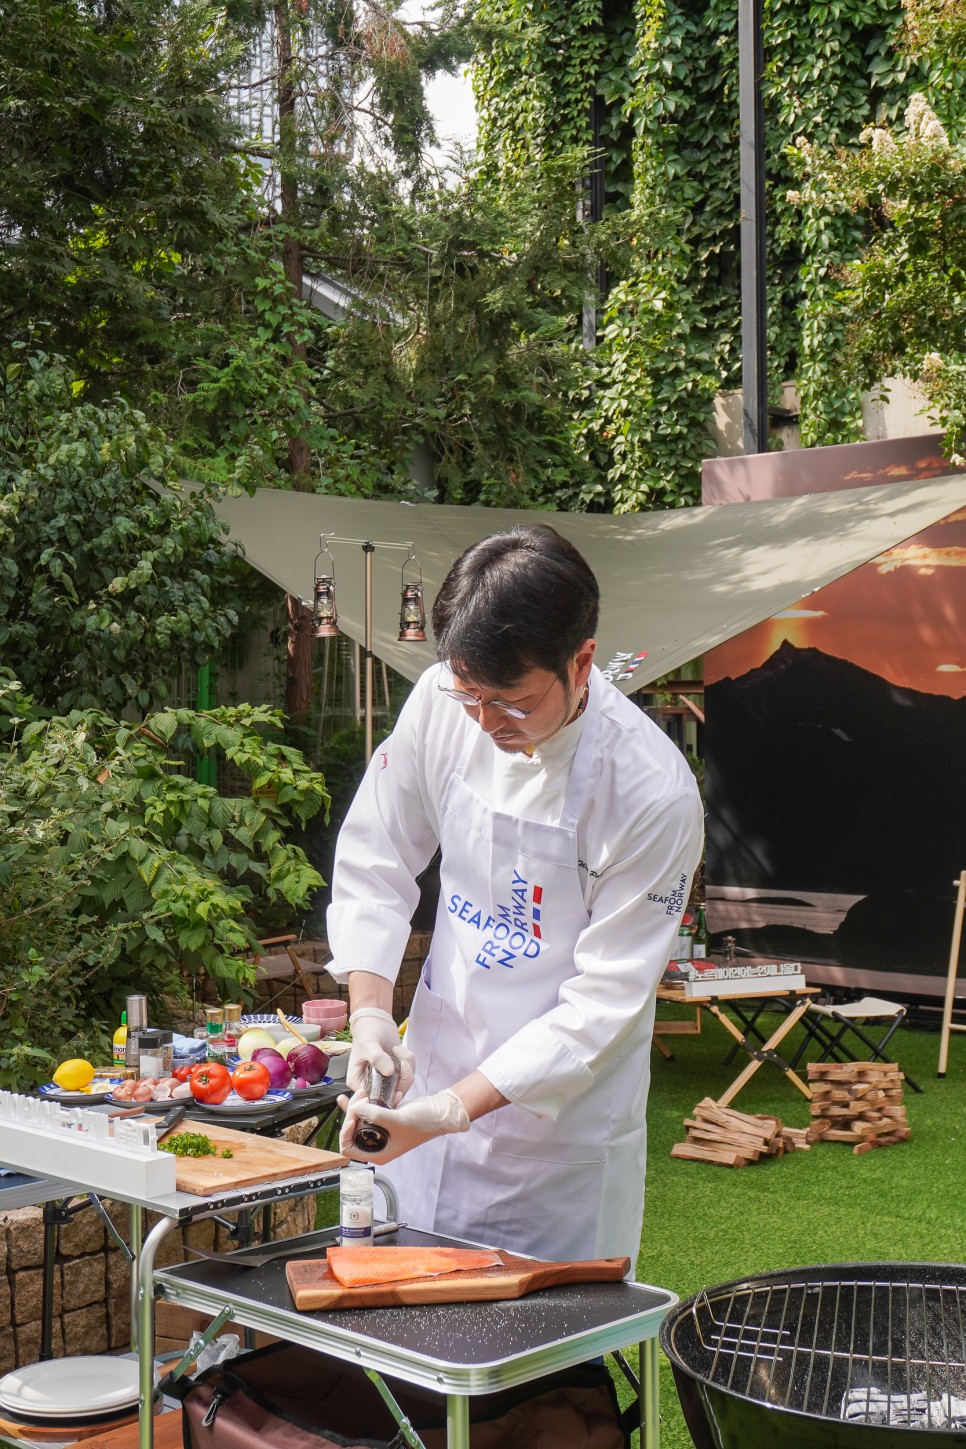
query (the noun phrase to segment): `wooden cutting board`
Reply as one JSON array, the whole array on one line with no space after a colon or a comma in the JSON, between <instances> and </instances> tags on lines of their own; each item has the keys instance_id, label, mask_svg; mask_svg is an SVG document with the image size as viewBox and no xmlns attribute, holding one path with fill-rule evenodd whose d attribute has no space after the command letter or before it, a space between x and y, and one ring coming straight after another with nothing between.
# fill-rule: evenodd
<instances>
[{"instance_id":1,"label":"wooden cutting board","mask_svg":"<svg viewBox=\"0 0 966 1449\"><path fill-rule=\"evenodd\" d=\"M403 1282L345 1287L330 1273L325 1259L293 1260L285 1264L288 1285L298 1310L338 1309L513 1299L546 1288L582 1283L617 1282L623 1279L631 1265L627 1257L559 1263L521 1257L499 1250L502 1266L451 1273ZM371 1251L378 1254L379 1248L375 1245Z\"/></svg>"},{"instance_id":2,"label":"wooden cutting board","mask_svg":"<svg viewBox=\"0 0 966 1449\"><path fill-rule=\"evenodd\" d=\"M178 1158L176 1182L178 1190L198 1195L280 1179L343 1167L347 1160L339 1154L227 1128L211 1126L194 1118L190 1123L182 1123L167 1139L172 1142L183 1131L201 1132L209 1138L219 1154L226 1149L231 1149L232 1157Z\"/></svg>"}]
</instances>

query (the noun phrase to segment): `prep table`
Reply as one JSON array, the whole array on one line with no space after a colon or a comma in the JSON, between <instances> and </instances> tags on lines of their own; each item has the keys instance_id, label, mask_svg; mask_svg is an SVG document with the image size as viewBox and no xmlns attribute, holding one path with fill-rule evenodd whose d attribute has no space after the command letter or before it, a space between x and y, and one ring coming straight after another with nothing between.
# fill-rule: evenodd
<instances>
[{"instance_id":1,"label":"prep table","mask_svg":"<svg viewBox=\"0 0 966 1449\"><path fill-rule=\"evenodd\" d=\"M642 1449L656 1449L659 1443L657 1334L666 1312L678 1302L675 1293L636 1283L578 1285L547 1290L516 1300L309 1312L296 1311L286 1283L285 1258L317 1255L325 1241L336 1242L336 1232L286 1242L284 1254L258 1268L235 1266L258 1250L240 1250L230 1263L201 1262L154 1270L153 1265L158 1247L173 1224L163 1220L150 1233L141 1252L140 1277L142 1372L151 1366L148 1345L155 1295L361 1366L386 1398L382 1374L399 1377L446 1395L447 1449L470 1449L469 1397L524 1383L608 1352L615 1353L638 1392ZM405 1246L467 1246L458 1240L403 1227L391 1240ZM639 1372L634 1378L620 1350L636 1342L639 1346ZM142 1414L140 1449L152 1449L153 1422Z\"/></svg>"}]
</instances>

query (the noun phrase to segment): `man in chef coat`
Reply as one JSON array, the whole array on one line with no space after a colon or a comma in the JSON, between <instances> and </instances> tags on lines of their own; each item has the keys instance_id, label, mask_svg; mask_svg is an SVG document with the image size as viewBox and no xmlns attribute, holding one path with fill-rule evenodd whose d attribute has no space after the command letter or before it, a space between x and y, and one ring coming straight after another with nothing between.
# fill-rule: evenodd
<instances>
[{"instance_id":1,"label":"man in chef coat","mask_svg":"<svg viewBox=\"0 0 966 1449\"><path fill-rule=\"evenodd\" d=\"M341 1151L376 1165L397 1187L401 1214L412 1225L557 1260L626 1255L636 1262L642 1226L649 1060L657 986L669 958L702 844L702 806L693 776L676 745L594 668L599 592L595 576L575 547L548 526L493 535L470 547L453 565L434 604L433 626L439 663L421 675L390 737L376 751L339 836L328 921L332 976L349 985L353 1040ZM439 844L441 889L431 952L423 967L402 1045L391 1014L393 987L419 896L417 879ZM402 1096L394 1110L369 1106L363 1090L369 1064L384 1073L399 1064ZM360 1118L387 1126L390 1146L373 1157L355 1150L351 1141Z\"/></svg>"}]
</instances>

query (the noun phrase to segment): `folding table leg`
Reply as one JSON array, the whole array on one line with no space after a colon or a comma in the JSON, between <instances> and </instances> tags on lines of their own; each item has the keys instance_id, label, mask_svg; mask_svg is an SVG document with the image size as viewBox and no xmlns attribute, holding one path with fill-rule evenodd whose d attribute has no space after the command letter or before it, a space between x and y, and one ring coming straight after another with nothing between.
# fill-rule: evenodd
<instances>
[{"instance_id":1,"label":"folding table leg","mask_svg":"<svg viewBox=\"0 0 966 1449\"><path fill-rule=\"evenodd\" d=\"M639 1406L641 1426L641 1449L659 1449L660 1433L659 1388L659 1358L657 1337L652 1337L639 1344Z\"/></svg>"},{"instance_id":2,"label":"folding table leg","mask_svg":"<svg viewBox=\"0 0 966 1449\"><path fill-rule=\"evenodd\" d=\"M770 1062L778 1067L809 1101L812 1096L811 1090L797 1075L775 1049L808 1010L809 1003L805 1000L780 1023L778 1028L759 1050L754 1048L721 1010L717 1002L712 1002L708 1008L725 1028L753 1059L726 1091L717 1100L719 1106L727 1106L742 1089L765 1061Z\"/></svg>"},{"instance_id":3,"label":"folding table leg","mask_svg":"<svg viewBox=\"0 0 966 1449\"><path fill-rule=\"evenodd\" d=\"M448 1394L447 1399L447 1449L470 1449L470 1430L469 1399L464 1395Z\"/></svg>"}]
</instances>

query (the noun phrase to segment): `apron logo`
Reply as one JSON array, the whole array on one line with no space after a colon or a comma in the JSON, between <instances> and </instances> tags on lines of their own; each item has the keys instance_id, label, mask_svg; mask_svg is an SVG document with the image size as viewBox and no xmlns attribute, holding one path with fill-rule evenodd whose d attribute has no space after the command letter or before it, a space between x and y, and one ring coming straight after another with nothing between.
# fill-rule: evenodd
<instances>
[{"instance_id":1,"label":"apron logo","mask_svg":"<svg viewBox=\"0 0 966 1449\"><path fill-rule=\"evenodd\" d=\"M450 895L447 912L472 927L486 938L480 943L475 959L476 964L489 970L495 964L512 970L519 958L534 959L540 955L542 944L543 886L530 884L515 868L510 886L509 903L495 905L493 914L486 913L473 902L457 894Z\"/></svg>"},{"instance_id":2,"label":"apron logo","mask_svg":"<svg viewBox=\"0 0 966 1449\"><path fill-rule=\"evenodd\" d=\"M666 908L665 912L666 916L680 915L684 909L688 880L687 874L681 874L678 886L670 891L666 896L653 892L648 892L646 897L649 902L664 905Z\"/></svg>"},{"instance_id":3,"label":"apron logo","mask_svg":"<svg viewBox=\"0 0 966 1449\"><path fill-rule=\"evenodd\" d=\"M617 652L601 670L604 678L610 682L617 682L631 678L639 666L648 656L650 651L646 650L635 653L631 652Z\"/></svg>"}]
</instances>

